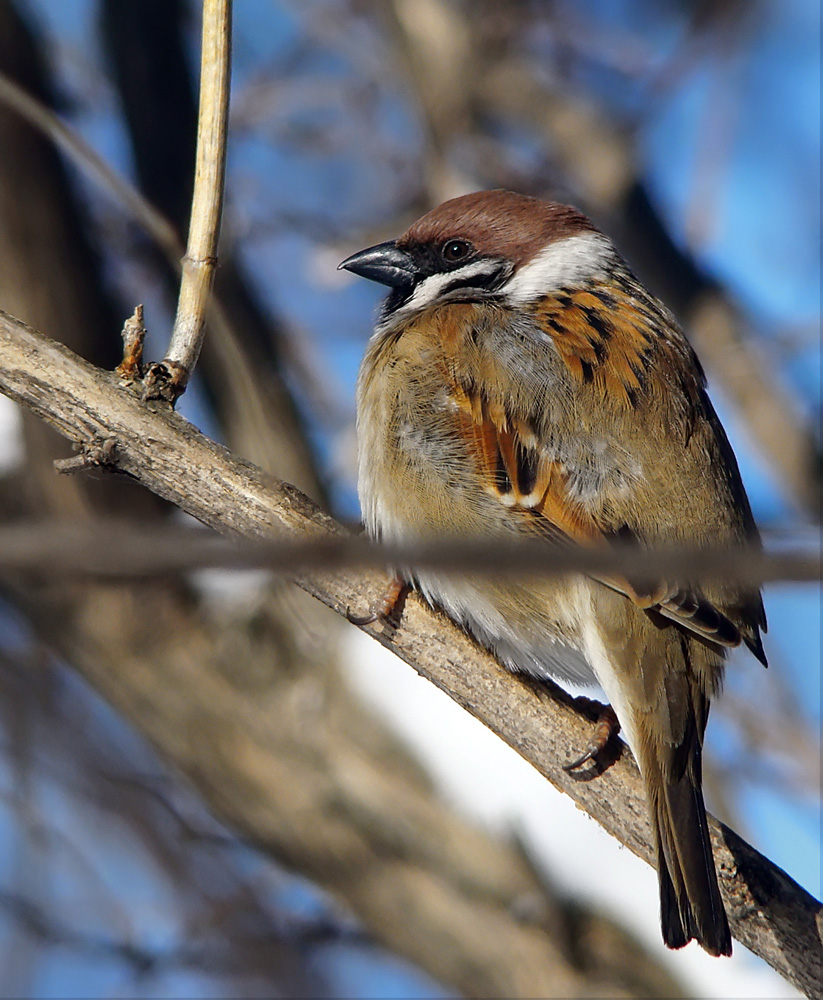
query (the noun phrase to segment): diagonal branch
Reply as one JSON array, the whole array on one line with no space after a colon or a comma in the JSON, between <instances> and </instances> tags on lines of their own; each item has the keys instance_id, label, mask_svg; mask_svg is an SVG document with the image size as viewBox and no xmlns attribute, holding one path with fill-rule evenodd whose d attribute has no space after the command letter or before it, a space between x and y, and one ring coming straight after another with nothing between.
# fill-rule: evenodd
<instances>
[{"instance_id":1,"label":"diagonal branch","mask_svg":"<svg viewBox=\"0 0 823 1000\"><path fill-rule=\"evenodd\" d=\"M227 452L165 406L141 405L134 390L12 318L0 313L0 388L56 427L63 435L86 449L101 449L107 463L128 474L216 530L233 536L326 538L344 534L344 529L302 494ZM589 726L572 701L552 685L553 699L542 699L531 685L506 673L459 629L414 598L408 602L400 631L392 638L369 626L365 629L488 726L638 856L651 861L650 836L639 772L628 752L593 782L565 773L560 766L586 738ZM821 904L729 829L712 818L711 832L721 885L735 936L797 987L813 996L821 993ZM384 575L318 569L298 577L299 586L342 615L350 607L363 607L387 583Z\"/></svg>"},{"instance_id":2,"label":"diagonal branch","mask_svg":"<svg viewBox=\"0 0 823 1000\"><path fill-rule=\"evenodd\" d=\"M15 111L26 121L52 140L67 158L122 204L132 217L136 219L160 246L168 258L176 263L183 251L172 224L150 204L123 178L74 130L61 121L54 111L27 91L4 72L0 71L0 101Z\"/></svg>"}]
</instances>

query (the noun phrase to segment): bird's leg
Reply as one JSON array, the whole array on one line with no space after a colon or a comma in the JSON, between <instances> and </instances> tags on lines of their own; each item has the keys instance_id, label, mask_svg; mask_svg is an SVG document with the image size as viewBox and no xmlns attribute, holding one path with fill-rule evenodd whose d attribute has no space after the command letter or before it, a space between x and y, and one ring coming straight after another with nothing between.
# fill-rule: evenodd
<instances>
[{"instance_id":1,"label":"bird's leg","mask_svg":"<svg viewBox=\"0 0 823 1000\"><path fill-rule=\"evenodd\" d=\"M620 731L620 723L613 709L607 705L602 708L594 727L591 738L583 755L570 763L563 765L563 770L568 772L576 769L585 763L596 758L599 753L603 751L610 739Z\"/></svg>"},{"instance_id":2,"label":"bird's leg","mask_svg":"<svg viewBox=\"0 0 823 1000\"><path fill-rule=\"evenodd\" d=\"M353 615L350 611L345 615L351 623L361 627L378 622L395 627L399 624L406 598L413 586L399 576L395 576L380 598L372 604L369 613L363 616Z\"/></svg>"}]
</instances>

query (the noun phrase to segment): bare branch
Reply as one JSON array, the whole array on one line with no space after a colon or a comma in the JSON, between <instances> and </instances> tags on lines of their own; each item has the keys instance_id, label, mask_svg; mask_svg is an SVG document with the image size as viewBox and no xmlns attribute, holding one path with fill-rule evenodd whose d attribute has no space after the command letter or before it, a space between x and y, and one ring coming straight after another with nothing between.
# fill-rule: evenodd
<instances>
[{"instance_id":1,"label":"bare branch","mask_svg":"<svg viewBox=\"0 0 823 1000\"><path fill-rule=\"evenodd\" d=\"M716 291L706 291L695 299L689 329L692 341L709 370L716 373L725 391L744 418L748 431L767 459L782 487L819 521L820 506L820 448L815 441L814 430L800 414L796 402L758 351L753 337L745 332L742 319L726 296Z\"/></svg>"},{"instance_id":2,"label":"bare branch","mask_svg":"<svg viewBox=\"0 0 823 1000\"><path fill-rule=\"evenodd\" d=\"M132 380L140 378L142 374L142 367L143 351L146 333L144 322L144 312L142 304L138 304L132 316L126 319L121 335L124 345L123 359L116 369L117 374L125 380Z\"/></svg>"},{"instance_id":3,"label":"bare branch","mask_svg":"<svg viewBox=\"0 0 823 1000\"><path fill-rule=\"evenodd\" d=\"M155 368L150 373L149 394L167 395L172 401L183 392L199 355L204 334L206 313L217 262L217 251L224 187L230 79L231 28L231 0L203 0L200 101L195 179L187 253L184 259L177 314L170 344L162 366L167 371L164 379ZM157 381L163 382L170 381L163 391L158 391Z\"/></svg>"},{"instance_id":4,"label":"bare branch","mask_svg":"<svg viewBox=\"0 0 823 1000\"><path fill-rule=\"evenodd\" d=\"M110 373L100 371L15 320L0 313L0 385L8 395L31 408L70 439L84 446L116 437L115 465L208 525L226 534L254 538L286 535L321 539L344 534L344 529L297 490L274 479L207 439L177 414L144 405ZM567 774L560 765L585 741L588 727L569 698L552 685L545 686L555 694L551 704L537 695L531 684L510 675L454 625L413 598L407 604L401 630L391 638L372 626L364 629L475 715L637 855L651 862L651 841L639 771L627 752L594 782ZM721 885L735 936L800 989L817 996L821 991L821 904L778 868L713 818L711 832ZM386 585L386 576L330 572L322 569L296 577L300 586L338 613L363 605Z\"/></svg>"}]
</instances>

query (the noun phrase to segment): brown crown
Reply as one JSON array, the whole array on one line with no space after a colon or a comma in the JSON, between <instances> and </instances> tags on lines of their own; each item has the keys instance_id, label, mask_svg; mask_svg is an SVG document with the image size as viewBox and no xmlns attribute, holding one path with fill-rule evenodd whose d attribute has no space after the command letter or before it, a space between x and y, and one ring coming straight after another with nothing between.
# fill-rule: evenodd
<instances>
[{"instance_id":1,"label":"brown crown","mask_svg":"<svg viewBox=\"0 0 823 1000\"><path fill-rule=\"evenodd\" d=\"M583 232L597 232L596 228L588 218L573 207L555 202L548 202L502 189L467 194L447 201L420 218L397 241L399 246L438 244L457 237L471 242L480 253L504 257L521 266L550 243Z\"/></svg>"}]
</instances>

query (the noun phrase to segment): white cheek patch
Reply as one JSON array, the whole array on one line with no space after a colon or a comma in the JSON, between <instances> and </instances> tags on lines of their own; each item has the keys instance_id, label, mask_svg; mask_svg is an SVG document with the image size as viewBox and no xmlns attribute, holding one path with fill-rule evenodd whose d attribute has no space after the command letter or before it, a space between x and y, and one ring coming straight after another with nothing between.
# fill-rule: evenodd
<instances>
[{"instance_id":1,"label":"white cheek patch","mask_svg":"<svg viewBox=\"0 0 823 1000\"><path fill-rule=\"evenodd\" d=\"M552 291L590 279L605 271L615 252L609 240L599 233L582 233L553 243L540 252L527 264L520 268L501 290L511 305L521 305Z\"/></svg>"},{"instance_id":2,"label":"white cheek patch","mask_svg":"<svg viewBox=\"0 0 823 1000\"><path fill-rule=\"evenodd\" d=\"M486 259L469 262L462 267L443 273L432 274L419 282L410 298L392 313L389 319L393 325L398 318L422 311L436 302L447 288L455 282L462 282L472 278L484 276L492 277L500 271L500 261Z\"/></svg>"}]
</instances>

